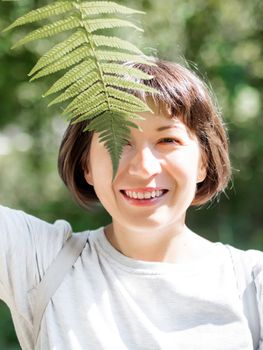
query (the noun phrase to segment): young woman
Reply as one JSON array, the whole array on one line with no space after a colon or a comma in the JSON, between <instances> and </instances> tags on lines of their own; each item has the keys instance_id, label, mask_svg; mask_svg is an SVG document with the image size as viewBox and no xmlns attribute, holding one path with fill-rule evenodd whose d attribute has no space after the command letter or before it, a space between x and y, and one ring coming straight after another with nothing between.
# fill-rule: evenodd
<instances>
[{"instance_id":1,"label":"young woman","mask_svg":"<svg viewBox=\"0 0 263 350\"><path fill-rule=\"evenodd\" d=\"M204 83L191 72L180 65L158 60L155 66L136 66L155 77L145 83L155 87L160 93L145 95L137 91L137 96L146 101L155 113L142 113L143 120L135 121L141 130L131 129L131 137L124 148L116 176L112 182L112 167L110 157L103 144L99 142L97 134L84 132L85 122L69 126L62 142L59 157L59 171L62 178L78 202L88 208L99 200L112 217L112 224L88 233L85 247L52 296L45 310L35 345L33 341L33 317L38 301L34 296L34 291L72 233L70 226L66 221L59 221L49 224L22 212L0 207L0 295L10 308L19 340L23 349L84 350L116 349L121 350L193 349L234 350L263 349L263 253L258 251L241 251L225 245L208 241L186 227L185 220L187 209L193 205L200 205L212 199L226 187L230 176L230 168L226 133L221 119Z\"/></svg>"}]
</instances>

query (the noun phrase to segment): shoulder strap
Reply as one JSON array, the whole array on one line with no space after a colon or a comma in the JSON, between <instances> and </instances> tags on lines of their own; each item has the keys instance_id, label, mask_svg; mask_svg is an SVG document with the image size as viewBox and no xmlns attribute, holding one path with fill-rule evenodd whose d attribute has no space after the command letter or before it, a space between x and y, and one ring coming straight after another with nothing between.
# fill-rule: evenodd
<instances>
[{"instance_id":1,"label":"shoulder strap","mask_svg":"<svg viewBox=\"0 0 263 350\"><path fill-rule=\"evenodd\" d=\"M43 315L48 303L55 292L63 280L64 278L76 261L81 253L87 241L88 236L89 232L84 233L72 235L65 243L61 250L56 257L50 266L47 270L43 278L37 287L34 295L36 303L36 307L34 311L33 320L33 327L34 345L36 343L38 336Z\"/></svg>"},{"instance_id":2,"label":"shoulder strap","mask_svg":"<svg viewBox=\"0 0 263 350\"><path fill-rule=\"evenodd\" d=\"M253 266L250 260L245 258L244 252L232 247L227 245L230 252L232 258L237 279L237 283L240 297L243 303L243 307L244 313L248 321L248 324L252 335L254 348L257 350L260 339L260 322L256 292L256 287L254 281L253 270Z\"/></svg>"}]
</instances>

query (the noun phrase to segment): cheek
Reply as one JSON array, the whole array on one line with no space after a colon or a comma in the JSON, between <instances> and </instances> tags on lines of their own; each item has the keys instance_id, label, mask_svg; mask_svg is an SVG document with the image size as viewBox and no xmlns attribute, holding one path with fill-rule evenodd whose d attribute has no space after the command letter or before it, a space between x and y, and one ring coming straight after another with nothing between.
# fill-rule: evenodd
<instances>
[{"instance_id":1,"label":"cheek","mask_svg":"<svg viewBox=\"0 0 263 350\"><path fill-rule=\"evenodd\" d=\"M105 148L102 143L99 142L97 137L95 138L96 137L93 138L90 150L90 155L89 168L92 174L94 182L99 181L103 178L105 179L107 178L111 178L112 174L112 168L110 156L108 152Z\"/></svg>"},{"instance_id":2,"label":"cheek","mask_svg":"<svg viewBox=\"0 0 263 350\"><path fill-rule=\"evenodd\" d=\"M112 180L112 169L111 160L107 150L104 148L103 144L99 143L97 137L94 137L91 144L89 156L88 167L86 174L86 181L92 185L97 196L102 204L104 205L105 199L110 198L109 194L111 190L112 186L111 182Z\"/></svg>"},{"instance_id":3,"label":"cheek","mask_svg":"<svg viewBox=\"0 0 263 350\"><path fill-rule=\"evenodd\" d=\"M198 177L199 161L199 153L195 149L191 150L188 150L184 152L179 152L170 155L165 158L166 169L175 180L183 185L185 185L190 182L195 185L197 181Z\"/></svg>"}]
</instances>

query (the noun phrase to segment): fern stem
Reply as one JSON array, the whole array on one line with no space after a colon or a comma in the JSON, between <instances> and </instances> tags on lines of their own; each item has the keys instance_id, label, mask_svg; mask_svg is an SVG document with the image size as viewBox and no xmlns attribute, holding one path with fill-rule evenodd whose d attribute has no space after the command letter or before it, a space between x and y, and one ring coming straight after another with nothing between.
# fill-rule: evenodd
<instances>
[{"instance_id":1,"label":"fern stem","mask_svg":"<svg viewBox=\"0 0 263 350\"><path fill-rule=\"evenodd\" d=\"M80 8L78 8L80 12L81 18L81 25L84 27L86 36L87 38L87 44L90 45L91 50L94 58L95 60L95 64L98 70L101 81L103 85L103 87L105 94L106 101L108 108L109 112L111 109L110 101L109 99L109 95L107 91L107 88L106 83L104 79L104 74L102 68L99 63L99 61L96 55L95 44L93 40L92 33L91 35L85 26L86 25L83 26L84 15ZM80 1L76 0L79 2L81 2L81 0Z\"/></svg>"},{"instance_id":2,"label":"fern stem","mask_svg":"<svg viewBox=\"0 0 263 350\"><path fill-rule=\"evenodd\" d=\"M104 78L104 74L100 65L97 57L96 56L96 51L94 47L94 43L92 37L92 35L88 34L88 37L91 49L92 49L93 54L95 58L95 63L98 69L101 80L104 88L106 100L108 106L109 112L111 108L110 107L109 95L107 91L107 87Z\"/></svg>"}]
</instances>

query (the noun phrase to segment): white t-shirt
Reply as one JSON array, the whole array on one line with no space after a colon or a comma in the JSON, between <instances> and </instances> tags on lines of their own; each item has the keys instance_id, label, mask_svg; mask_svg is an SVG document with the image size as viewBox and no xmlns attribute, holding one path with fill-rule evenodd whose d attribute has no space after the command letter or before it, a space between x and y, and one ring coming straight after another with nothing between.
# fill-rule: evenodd
<instances>
[{"instance_id":1,"label":"white t-shirt","mask_svg":"<svg viewBox=\"0 0 263 350\"><path fill-rule=\"evenodd\" d=\"M55 292L46 309L42 321L36 349L47 350L140 350L253 350L252 339L237 286L235 270L228 248L220 243L215 243L214 253L194 263L176 264L138 261L125 256L112 247L104 235L103 227L90 232L86 245L82 253L59 287ZM72 234L70 225L63 220L50 224L28 215L22 212L0 207L0 298L4 300L10 308L17 333L22 349L29 349L32 342L32 318L35 302L30 296L68 237ZM253 348L263 350L263 253L258 251L239 252L245 254L257 269L254 274L260 321L261 341Z\"/></svg>"}]
</instances>

